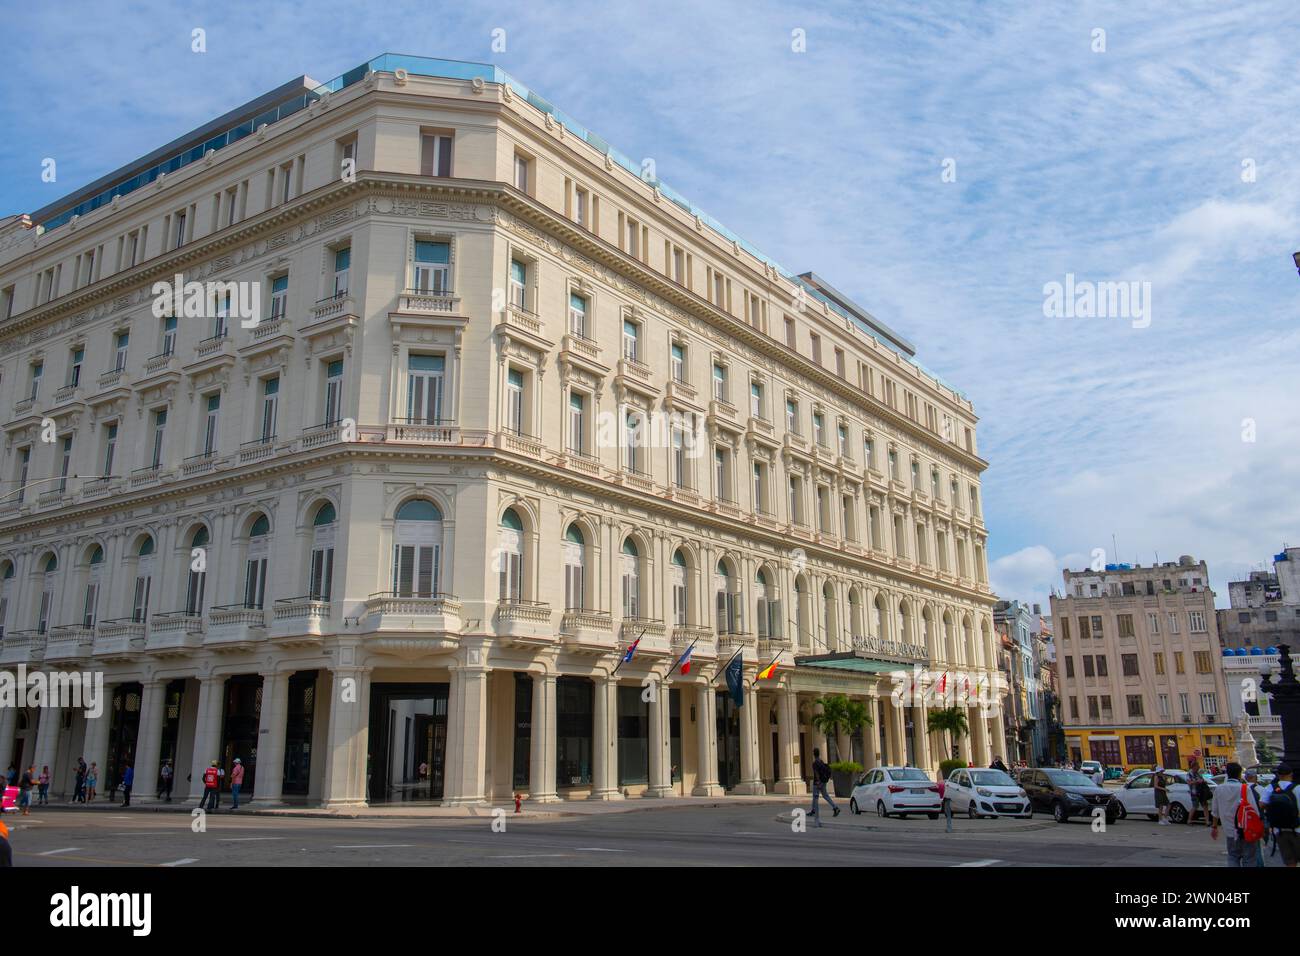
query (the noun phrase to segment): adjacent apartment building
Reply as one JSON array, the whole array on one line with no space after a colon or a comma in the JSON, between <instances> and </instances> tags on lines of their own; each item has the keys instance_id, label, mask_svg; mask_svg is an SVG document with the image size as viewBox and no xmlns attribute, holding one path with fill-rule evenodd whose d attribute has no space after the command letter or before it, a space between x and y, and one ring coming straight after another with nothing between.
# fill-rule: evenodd
<instances>
[{"instance_id":1,"label":"adjacent apartment building","mask_svg":"<svg viewBox=\"0 0 1300 956\"><path fill-rule=\"evenodd\" d=\"M1218 611L1219 633L1224 647L1249 651L1287 644L1294 650L1300 650L1300 548L1287 548L1273 556L1273 571L1251 571L1246 580L1229 582L1230 608Z\"/></svg>"},{"instance_id":2,"label":"adjacent apartment building","mask_svg":"<svg viewBox=\"0 0 1300 956\"><path fill-rule=\"evenodd\" d=\"M1189 758L1199 753L1202 764L1220 765L1233 755L1233 736L1212 592L1206 564L1184 555L1177 561L1148 566L1121 564L1106 565L1103 571L1063 571L1064 594L1051 597L1067 750L1071 759L1096 759L1107 765L1185 767Z\"/></svg>"},{"instance_id":3,"label":"adjacent apartment building","mask_svg":"<svg viewBox=\"0 0 1300 956\"><path fill-rule=\"evenodd\" d=\"M0 760L50 765L56 793L68 790L77 757L100 764L102 791L131 763L146 796L164 760L176 767L177 795L195 797L203 766L241 758L254 799L344 806L395 800L481 801L803 791L813 745L827 746L810 722L822 694L843 693L866 702L874 724L835 748L862 761L938 765L944 741L925 732L927 703L892 699L896 671L962 672L981 685L996 671L974 407L917 363L910 344L815 275L787 272L526 87L492 66L384 55L322 85L301 77L0 230L0 475L0 665L102 673L111 698L101 719L53 707L0 710ZM1000 716L972 706L963 752L986 764L1003 732ZM739 654L747 689L737 709L720 670ZM178 297L157 291L177 278L205 284Z\"/></svg>"}]
</instances>

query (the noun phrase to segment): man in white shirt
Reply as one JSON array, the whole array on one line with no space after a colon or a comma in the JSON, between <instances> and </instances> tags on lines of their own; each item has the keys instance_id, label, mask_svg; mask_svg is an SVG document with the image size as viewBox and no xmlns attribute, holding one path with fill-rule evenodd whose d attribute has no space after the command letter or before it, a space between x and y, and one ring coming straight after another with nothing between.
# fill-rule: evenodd
<instances>
[{"instance_id":1,"label":"man in white shirt","mask_svg":"<svg viewBox=\"0 0 1300 956\"><path fill-rule=\"evenodd\" d=\"M1242 780L1242 768L1239 763L1231 762L1225 767L1226 777L1224 783L1215 788L1212 803L1213 824L1211 830L1211 837L1217 840L1220 828L1223 828L1227 850L1227 863L1229 867L1253 867L1257 865L1258 853L1258 841L1247 842L1241 838L1236 826L1237 812L1244 788L1251 805L1259 812L1259 801Z\"/></svg>"}]
</instances>

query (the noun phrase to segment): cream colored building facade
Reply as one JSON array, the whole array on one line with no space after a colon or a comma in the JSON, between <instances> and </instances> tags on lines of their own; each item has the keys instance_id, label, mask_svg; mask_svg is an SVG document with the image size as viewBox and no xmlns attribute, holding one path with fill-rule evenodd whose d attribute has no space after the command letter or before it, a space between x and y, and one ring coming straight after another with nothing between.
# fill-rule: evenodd
<instances>
[{"instance_id":1,"label":"cream colored building facade","mask_svg":"<svg viewBox=\"0 0 1300 956\"><path fill-rule=\"evenodd\" d=\"M1178 561L1152 565L1107 565L1103 570L1063 571L1064 595L1051 598L1066 747L1071 759L1096 759L1109 766L1185 768L1198 751L1200 764L1220 765L1233 757L1234 738L1212 590L1206 563L1184 555Z\"/></svg>"},{"instance_id":2,"label":"cream colored building facade","mask_svg":"<svg viewBox=\"0 0 1300 956\"><path fill-rule=\"evenodd\" d=\"M0 406L5 413L0 510L0 667L101 672L112 700L99 720L55 708L0 709L0 761L51 766L55 792L68 792L78 756L101 766L101 792L133 762L139 796L152 797L161 761L176 765L176 794L196 797L205 765L243 759L255 800L349 805L409 798L464 804L509 800L804 791L812 747L827 744L810 723L819 695L842 692L869 704L875 726L836 743L840 755L936 767L943 739L925 733L925 706L891 706L892 670L996 673L973 406L916 365L890 333L754 254L493 67L384 56L321 88L302 78L37 214L0 231ZM188 280L244 283L198 296L202 315L158 314L154 283ZM1000 716L970 707L971 737L961 751L986 764L1003 732ZM184 150L193 159L114 197L111 186ZM744 707L731 705L720 668L739 650L748 687ZM241 322L241 294L259 309ZM691 647L690 673L674 666Z\"/></svg>"}]
</instances>

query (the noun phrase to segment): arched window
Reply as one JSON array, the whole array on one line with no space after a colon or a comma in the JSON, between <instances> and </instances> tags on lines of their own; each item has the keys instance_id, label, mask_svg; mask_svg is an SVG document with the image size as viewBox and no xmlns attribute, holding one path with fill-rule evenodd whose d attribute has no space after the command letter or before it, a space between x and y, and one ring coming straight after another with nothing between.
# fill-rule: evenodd
<instances>
[{"instance_id":1,"label":"arched window","mask_svg":"<svg viewBox=\"0 0 1300 956\"><path fill-rule=\"evenodd\" d=\"M136 553L136 578L133 596L131 621L139 623L147 619L154 562L154 542L151 536L147 535L140 540Z\"/></svg>"},{"instance_id":2,"label":"arched window","mask_svg":"<svg viewBox=\"0 0 1300 956\"><path fill-rule=\"evenodd\" d=\"M331 601L334 557L334 545L336 522L336 512L332 503L326 501L317 510L313 521L311 558L309 572L309 584L308 595L311 600L324 601Z\"/></svg>"},{"instance_id":3,"label":"arched window","mask_svg":"<svg viewBox=\"0 0 1300 956\"><path fill-rule=\"evenodd\" d=\"M395 515L393 565L393 590L398 597L416 597L431 598L439 593L441 584L441 552L443 536L442 514L432 502L422 499L413 499L403 504Z\"/></svg>"},{"instance_id":4,"label":"arched window","mask_svg":"<svg viewBox=\"0 0 1300 956\"><path fill-rule=\"evenodd\" d=\"M674 626L685 626L689 623L688 584L688 571L686 559L681 549L676 549L673 554L670 572L670 581L673 597Z\"/></svg>"},{"instance_id":5,"label":"arched window","mask_svg":"<svg viewBox=\"0 0 1300 956\"><path fill-rule=\"evenodd\" d=\"M569 524L562 547L562 557L564 569L565 593L565 610L586 610L585 593L585 540L577 524Z\"/></svg>"},{"instance_id":6,"label":"arched window","mask_svg":"<svg viewBox=\"0 0 1300 956\"><path fill-rule=\"evenodd\" d=\"M629 537L624 542L621 555L622 601L623 617L628 618L639 618L641 605L640 598L640 557L634 541Z\"/></svg>"},{"instance_id":7,"label":"arched window","mask_svg":"<svg viewBox=\"0 0 1300 956\"><path fill-rule=\"evenodd\" d=\"M500 558L499 565L499 592L500 600L515 603L522 602L524 593L523 582L523 523L513 508L509 508L501 515L498 545Z\"/></svg>"},{"instance_id":8,"label":"arched window","mask_svg":"<svg viewBox=\"0 0 1300 956\"><path fill-rule=\"evenodd\" d=\"M910 636L910 611L906 601L900 598L898 605L896 615L896 634L895 641L904 642L908 640Z\"/></svg>"},{"instance_id":9,"label":"arched window","mask_svg":"<svg viewBox=\"0 0 1300 956\"><path fill-rule=\"evenodd\" d=\"M265 603L265 591L269 554L269 520L264 514L258 516L250 527L245 579L244 604L246 608L263 608Z\"/></svg>"},{"instance_id":10,"label":"arched window","mask_svg":"<svg viewBox=\"0 0 1300 956\"><path fill-rule=\"evenodd\" d=\"M198 616L203 613L207 571L209 535L205 527L200 526L194 532L190 541L189 566L186 595L185 613L190 616Z\"/></svg>"},{"instance_id":11,"label":"arched window","mask_svg":"<svg viewBox=\"0 0 1300 956\"><path fill-rule=\"evenodd\" d=\"M767 639L770 633L769 628L767 580L763 570L759 568L755 575L754 589L756 604L756 625L758 637L762 639Z\"/></svg>"},{"instance_id":12,"label":"arched window","mask_svg":"<svg viewBox=\"0 0 1300 956\"><path fill-rule=\"evenodd\" d=\"M88 567L86 585L84 594L82 626L88 628L94 627L96 616L98 594L100 589L100 580L104 557L103 548L96 543L91 550L88 556Z\"/></svg>"},{"instance_id":13,"label":"arched window","mask_svg":"<svg viewBox=\"0 0 1300 956\"><path fill-rule=\"evenodd\" d=\"M42 565L42 590L37 630L39 634L44 634L48 631L50 624L50 616L54 602L54 595L57 584L58 561L56 556L51 552L47 556Z\"/></svg>"},{"instance_id":14,"label":"arched window","mask_svg":"<svg viewBox=\"0 0 1300 956\"><path fill-rule=\"evenodd\" d=\"M796 606L796 629L800 646L809 647L809 637L807 609L806 607L807 595L803 577L801 574L794 582L794 594Z\"/></svg>"},{"instance_id":15,"label":"arched window","mask_svg":"<svg viewBox=\"0 0 1300 956\"><path fill-rule=\"evenodd\" d=\"M878 593L873 603L873 616L874 636L880 640L888 640L887 620L885 614L884 597Z\"/></svg>"},{"instance_id":16,"label":"arched window","mask_svg":"<svg viewBox=\"0 0 1300 956\"><path fill-rule=\"evenodd\" d=\"M715 571L716 610L717 618L717 634L741 634L742 610L738 594L733 588L731 571L725 561L719 561Z\"/></svg>"},{"instance_id":17,"label":"arched window","mask_svg":"<svg viewBox=\"0 0 1300 956\"><path fill-rule=\"evenodd\" d=\"M862 604L860 594L857 588L851 588L848 593L849 609L849 628L851 638L860 638L864 633L863 627L864 625Z\"/></svg>"},{"instance_id":18,"label":"arched window","mask_svg":"<svg viewBox=\"0 0 1300 956\"><path fill-rule=\"evenodd\" d=\"M823 588L823 605L827 650L838 650L838 620L836 598L833 586L828 581Z\"/></svg>"}]
</instances>

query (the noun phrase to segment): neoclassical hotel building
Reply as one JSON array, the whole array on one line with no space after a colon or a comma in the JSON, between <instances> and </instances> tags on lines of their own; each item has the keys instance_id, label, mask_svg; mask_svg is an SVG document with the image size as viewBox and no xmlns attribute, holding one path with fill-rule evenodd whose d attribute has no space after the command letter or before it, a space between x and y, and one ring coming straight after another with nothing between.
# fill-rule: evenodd
<instances>
[{"instance_id":1,"label":"neoclassical hotel building","mask_svg":"<svg viewBox=\"0 0 1300 956\"><path fill-rule=\"evenodd\" d=\"M151 798L162 761L176 766L176 795L197 797L201 768L242 758L254 799L344 807L392 800L499 801L804 792L813 747L828 744L811 723L820 695L845 694L867 703L875 723L829 744L860 762L937 766L945 740L925 732L925 704L892 705L893 671L996 673L973 405L919 366L908 343L813 274L791 275L518 82L491 66L385 55L321 86L302 76L35 213L0 225L0 401L5 428L0 493L0 667L102 673L109 698L98 720L70 708L0 708L0 762L51 766L54 793L70 792L77 757L99 764L101 793L133 763L138 796ZM972 709L963 754L985 762L1004 735L1000 716ZM179 311L153 288L177 277L216 286ZM737 709L720 670L739 650L748 690ZM691 647L689 674L674 666Z\"/></svg>"}]
</instances>

